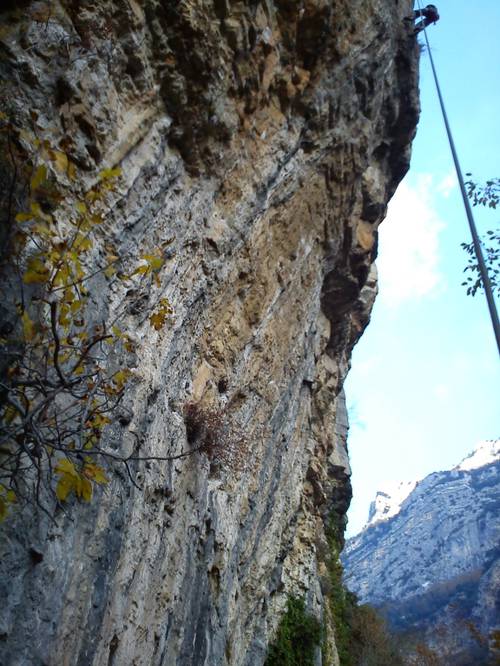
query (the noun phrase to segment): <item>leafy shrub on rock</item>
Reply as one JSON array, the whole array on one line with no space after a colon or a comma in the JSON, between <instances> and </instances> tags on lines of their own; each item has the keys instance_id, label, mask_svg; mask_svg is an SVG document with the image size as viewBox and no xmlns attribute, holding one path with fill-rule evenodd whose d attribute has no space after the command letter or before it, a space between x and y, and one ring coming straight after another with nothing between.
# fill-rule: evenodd
<instances>
[{"instance_id":1,"label":"leafy shrub on rock","mask_svg":"<svg viewBox=\"0 0 500 666\"><path fill-rule=\"evenodd\" d=\"M320 644L322 633L320 622L312 615L306 612L304 599L293 597L288 598L286 611L282 617L274 643L270 647L264 666L314 666L314 658L316 649Z\"/></svg>"}]
</instances>

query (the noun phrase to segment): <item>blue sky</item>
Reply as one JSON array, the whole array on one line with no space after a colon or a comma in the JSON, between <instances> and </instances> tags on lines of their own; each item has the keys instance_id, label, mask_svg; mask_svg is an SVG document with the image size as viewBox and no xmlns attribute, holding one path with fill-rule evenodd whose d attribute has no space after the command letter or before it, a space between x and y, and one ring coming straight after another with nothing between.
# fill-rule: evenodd
<instances>
[{"instance_id":1,"label":"blue sky","mask_svg":"<svg viewBox=\"0 0 500 666\"><path fill-rule=\"evenodd\" d=\"M418 479L431 472L452 467L468 454L479 441L500 436L499 384L500 365L484 296L467 297L461 285L466 258L459 244L470 237L432 77L428 55L422 53L420 81L422 109L410 171L391 202L388 216L381 226L378 265L380 290L370 325L355 349L346 387L351 426L349 440L354 496L349 514L348 536L357 533L366 521L370 502L385 482ZM500 0L441 0L437 5L442 20L427 30L450 122L464 173L470 171L480 180L500 175L500 39ZM500 212L474 210L480 232L500 224Z\"/></svg>"}]
</instances>

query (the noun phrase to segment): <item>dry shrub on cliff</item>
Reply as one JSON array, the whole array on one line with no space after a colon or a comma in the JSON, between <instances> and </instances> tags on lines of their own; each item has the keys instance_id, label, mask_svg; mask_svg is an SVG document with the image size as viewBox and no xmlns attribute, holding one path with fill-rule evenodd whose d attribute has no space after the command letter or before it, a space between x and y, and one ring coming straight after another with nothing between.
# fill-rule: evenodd
<instances>
[{"instance_id":1,"label":"dry shrub on cliff","mask_svg":"<svg viewBox=\"0 0 500 666\"><path fill-rule=\"evenodd\" d=\"M204 405L198 402L189 401L185 404L183 410L187 439L192 448L188 453L199 452L205 454L211 463L212 471L221 466L240 471L245 468L248 458L248 440L242 431L233 423L226 410L217 407Z\"/></svg>"},{"instance_id":2,"label":"dry shrub on cliff","mask_svg":"<svg viewBox=\"0 0 500 666\"><path fill-rule=\"evenodd\" d=\"M424 643L418 643L415 647L412 655L407 656L406 661L406 666L443 666L443 663L437 654Z\"/></svg>"},{"instance_id":3,"label":"dry shrub on cliff","mask_svg":"<svg viewBox=\"0 0 500 666\"><path fill-rule=\"evenodd\" d=\"M351 619L350 653L353 664L378 664L386 666L404 666L404 660L400 653L396 638L390 634L386 622L376 610L368 605L361 605L353 608Z\"/></svg>"}]
</instances>

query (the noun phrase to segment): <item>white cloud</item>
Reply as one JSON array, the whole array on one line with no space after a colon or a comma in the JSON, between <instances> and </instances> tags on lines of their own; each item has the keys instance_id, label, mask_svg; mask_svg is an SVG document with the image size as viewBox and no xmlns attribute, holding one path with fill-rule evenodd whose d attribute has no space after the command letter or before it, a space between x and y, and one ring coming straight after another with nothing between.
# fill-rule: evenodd
<instances>
[{"instance_id":1,"label":"white cloud","mask_svg":"<svg viewBox=\"0 0 500 666\"><path fill-rule=\"evenodd\" d=\"M449 386L442 384L436 384L432 389L431 393L440 401L446 401L450 399L451 394Z\"/></svg>"},{"instance_id":2,"label":"white cloud","mask_svg":"<svg viewBox=\"0 0 500 666\"><path fill-rule=\"evenodd\" d=\"M432 176L423 175L418 178L416 187L410 187L405 181L401 184L389 205L388 214L380 229L379 257L377 261L379 273L380 299L383 304L389 307L397 307L408 301L419 299L432 293L445 282L439 271L439 233L445 226L435 210L432 199L432 195L436 189Z\"/></svg>"},{"instance_id":3,"label":"white cloud","mask_svg":"<svg viewBox=\"0 0 500 666\"><path fill-rule=\"evenodd\" d=\"M448 198L452 192L457 186L457 179L455 171L451 170L438 184L436 188L436 191L443 195L446 198Z\"/></svg>"}]
</instances>

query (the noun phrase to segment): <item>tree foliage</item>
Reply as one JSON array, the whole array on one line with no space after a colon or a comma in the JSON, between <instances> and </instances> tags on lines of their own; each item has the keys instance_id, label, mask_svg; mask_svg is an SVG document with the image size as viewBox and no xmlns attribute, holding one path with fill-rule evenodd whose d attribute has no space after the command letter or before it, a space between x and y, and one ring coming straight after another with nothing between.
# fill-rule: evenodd
<instances>
[{"instance_id":1,"label":"tree foliage","mask_svg":"<svg viewBox=\"0 0 500 666\"><path fill-rule=\"evenodd\" d=\"M345 587L343 580L343 569L340 559L339 535L335 520L331 516L327 531L327 536L329 547L329 553L326 561L328 576L326 601L332 614L335 630L335 640L340 666L403 666L404 662L394 636L389 632L386 621L376 609L368 605L358 603L358 598Z\"/></svg>"},{"instance_id":2,"label":"tree foliage","mask_svg":"<svg viewBox=\"0 0 500 666\"><path fill-rule=\"evenodd\" d=\"M98 276L108 282L153 282L160 287L158 274L164 263L162 247L140 256L140 264L128 274L119 268L130 263L130 257L120 257L113 245L103 245L97 230L105 224L108 195L114 191L121 172L120 168L105 169L95 176L95 185L83 193L76 167L65 152L42 137L36 124L37 114L33 112L31 129L16 127L4 114L0 115L0 130L7 146L12 180L8 200L7 218L3 231L6 247L2 269L3 280L0 292L4 318L0 332L0 519L4 518L9 506L19 500L34 502L47 511L42 498L52 494L60 503L72 496L90 502L95 485L105 485L108 478L102 465L113 458L124 464L130 476L129 460L102 446L103 430L113 421L127 385L133 380L134 372L115 361L135 351L133 339L120 327L120 312L109 325L92 300L89 285ZM150 309L149 324L159 332L174 314L170 302L162 295ZM22 209L16 212L16 181L25 178Z\"/></svg>"},{"instance_id":3,"label":"tree foliage","mask_svg":"<svg viewBox=\"0 0 500 666\"><path fill-rule=\"evenodd\" d=\"M292 596L288 598L286 610L281 619L276 638L269 648L268 655L265 662L265 666L313 666L315 662L315 650L320 644L322 632L320 622L312 615L306 612L304 599Z\"/></svg>"},{"instance_id":4,"label":"tree foliage","mask_svg":"<svg viewBox=\"0 0 500 666\"><path fill-rule=\"evenodd\" d=\"M488 230L481 241L485 261L493 292L500 296L500 228ZM466 182L467 194L473 206L481 206L496 210L500 201L500 178L494 178L481 185L471 179ZM478 290L483 289L483 283L475 254L473 242L460 244L468 256L468 263L464 270L467 276L462 285L466 287L468 295L474 296ZM469 172L467 176L472 177Z\"/></svg>"}]
</instances>

